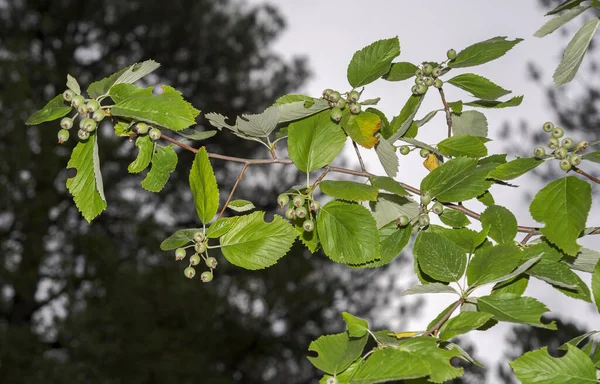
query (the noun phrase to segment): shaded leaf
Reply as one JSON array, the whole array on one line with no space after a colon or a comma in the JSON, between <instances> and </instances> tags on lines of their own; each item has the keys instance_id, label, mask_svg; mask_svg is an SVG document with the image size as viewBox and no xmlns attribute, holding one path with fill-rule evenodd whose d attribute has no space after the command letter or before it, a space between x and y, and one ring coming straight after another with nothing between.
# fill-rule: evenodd
<instances>
[{"instance_id":1,"label":"shaded leaf","mask_svg":"<svg viewBox=\"0 0 600 384\"><path fill-rule=\"evenodd\" d=\"M570 9L566 12L549 20L541 27L535 32L533 36L538 37L543 37L553 32L589 8L589 6L577 6Z\"/></svg>"},{"instance_id":2,"label":"shaded leaf","mask_svg":"<svg viewBox=\"0 0 600 384\"><path fill-rule=\"evenodd\" d=\"M174 171L178 161L177 154L171 146L157 148L153 154L151 163L152 165L150 170L144 179L141 184L144 189L153 192L160 192L170 177L170 173Z\"/></svg>"},{"instance_id":3,"label":"shaded leaf","mask_svg":"<svg viewBox=\"0 0 600 384\"><path fill-rule=\"evenodd\" d=\"M534 158L518 158L504 164L500 165L493 170L488 174L488 177L499 180L511 180L520 176L526 173L535 168L545 161L540 159Z\"/></svg>"},{"instance_id":4,"label":"shaded leaf","mask_svg":"<svg viewBox=\"0 0 600 384\"><path fill-rule=\"evenodd\" d=\"M141 172L148 167L151 161L154 144L148 135L140 136L136 139L136 145L139 149L137 158L133 162L129 164L128 168L128 172L133 173L137 173Z\"/></svg>"},{"instance_id":5,"label":"shaded leaf","mask_svg":"<svg viewBox=\"0 0 600 384\"><path fill-rule=\"evenodd\" d=\"M481 108L490 108L497 109L502 108L519 106L523 100L523 96L515 96L508 100L504 101L480 100L476 100L463 104L469 106Z\"/></svg>"},{"instance_id":6,"label":"shaded leaf","mask_svg":"<svg viewBox=\"0 0 600 384\"><path fill-rule=\"evenodd\" d=\"M442 223L455 228L460 228L468 226L471 223L467 216L463 213L459 211L453 209L445 208L441 215L439 216Z\"/></svg>"},{"instance_id":7,"label":"shaded leaf","mask_svg":"<svg viewBox=\"0 0 600 384\"><path fill-rule=\"evenodd\" d=\"M368 337L352 338L346 332L337 334L322 336L310 343L308 350L318 353L318 357L308 356L307 358L315 367L324 372L331 374L336 374L342 372L348 368L355 360L359 358L367 341Z\"/></svg>"},{"instance_id":8,"label":"shaded leaf","mask_svg":"<svg viewBox=\"0 0 600 384\"><path fill-rule=\"evenodd\" d=\"M558 86L570 82L575 76L577 72L594 34L600 22L600 18L594 18L589 21L576 33L565 49L562 60L556 69L553 76L556 86Z\"/></svg>"},{"instance_id":9,"label":"shaded leaf","mask_svg":"<svg viewBox=\"0 0 600 384\"><path fill-rule=\"evenodd\" d=\"M184 246L188 243L193 242L194 234L198 232L203 232L203 228L191 228L189 229L181 229L177 231L170 236L166 239L161 242L160 246L161 250L166 251L175 249Z\"/></svg>"},{"instance_id":10,"label":"shaded leaf","mask_svg":"<svg viewBox=\"0 0 600 384\"><path fill-rule=\"evenodd\" d=\"M496 205L491 205L481 215L480 219L483 225L490 225L489 235L491 238L499 243L512 243L517 233L517 222L516 218L512 213L512 212L504 207Z\"/></svg>"},{"instance_id":11,"label":"shaded leaf","mask_svg":"<svg viewBox=\"0 0 600 384\"><path fill-rule=\"evenodd\" d=\"M414 256L422 269L426 274L439 281L446 282L454 282L461 278L465 271L467 261L464 252L456 245L445 237L437 233L420 231L416 238L413 250Z\"/></svg>"},{"instance_id":12,"label":"shaded leaf","mask_svg":"<svg viewBox=\"0 0 600 384\"><path fill-rule=\"evenodd\" d=\"M384 170L389 177L395 177L398 172L399 160L395 150L394 146L385 139L379 137L379 140L375 146L375 151L382 166L383 166Z\"/></svg>"},{"instance_id":13,"label":"shaded leaf","mask_svg":"<svg viewBox=\"0 0 600 384\"><path fill-rule=\"evenodd\" d=\"M488 124L487 119L483 113L476 111L463 111L460 115L452 114L452 130L455 135L469 135L483 137L487 137L488 131Z\"/></svg>"},{"instance_id":14,"label":"shaded leaf","mask_svg":"<svg viewBox=\"0 0 600 384\"><path fill-rule=\"evenodd\" d=\"M399 196L405 196L409 194L401 185L399 182L390 177L382 176L374 176L369 179L372 185L377 188L393 193Z\"/></svg>"},{"instance_id":15,"label":"shaded leaf","mask_svg":"<svg viewBox=\"0 0 600 384\"><path fill-rule=\"evenodd\" d=\"M451 156L455 157L460 156L465 156L478 158L487 156L487 148L479 137L468 135L454 135L443 140L438 143L438 150L447 156Z\"/></svg>"},{"instance_id":16,"label":"shaded leaf","mask_svg":"<svg viewBox=\"0 0 600 384\"><path fill-rule=\"evenodd\" d=\"M399 115L393 118L386 130L382 130L381 135L391 143L395 142L399 138L403 136L409 129L425 95L411 95L403 107Z\"/></svg>"},{"instance_id":17,"label":"shaded leaf","mask_svg":"<svg viewBox=\"0 0 600 384\"><path fill-rule=\"evenodd\" d=\"M72 109L72 107L67 105L61 93L51 100L41 109L31 114L25 123L27 125L36 125L40 124L44 122L52 121L60 118L68 114Z\"/></svg>"}]
</instances>

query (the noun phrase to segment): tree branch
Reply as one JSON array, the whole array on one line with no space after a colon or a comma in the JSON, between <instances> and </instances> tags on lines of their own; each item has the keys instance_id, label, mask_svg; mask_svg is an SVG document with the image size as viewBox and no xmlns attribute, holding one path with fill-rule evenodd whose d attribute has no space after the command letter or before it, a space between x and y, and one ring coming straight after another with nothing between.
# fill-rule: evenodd
<instances>
[{"instance_id":1,"label":"tree branch","mask_svg":"<svg viewBox=\"0 0 600 384\"><path fill-rule=\"evenodd\" d=\"M445 313L439 321L437 322L422 335L424 336L428 336L439 330L443 324L447 321L456 309L457 309L464 303L465 299L461 297L460 299L456 301L449 311Z\"/></svg>"},{"instance_id":2,"label":"tree branch","mask_svg":"<svg viewBox=\"0 0 600 384\"><path fill-rule=\"evenodd\" d=\"M573 167L575 172L584 176L590 180L598 184L600 184L600 179L597 178L576 167Z\"/></svg>"},{"instance_id":3,"label":"tree branch","mask_svg":"<svg viewBox=\"0 0 600 384\"><path fill-rule=\"evenodd\" d=\"M449 138L452 134L452 118L449 106L445 98L445 96L444 92L442 88L437 89L439 90L440 95L444 108L448 130L448 136Z\"/></svg>"},{"instance_id":4,"label":"tree branch","mask_svg":"<svg viewBox=\"0 0 600 384\"><path fill-rule=\"evenodd\" d=\"M358 147L355 141L353 140L352 139L352 143L356 153L362 171L366 173L366 169Z\"/></svg>"}]
</instances>

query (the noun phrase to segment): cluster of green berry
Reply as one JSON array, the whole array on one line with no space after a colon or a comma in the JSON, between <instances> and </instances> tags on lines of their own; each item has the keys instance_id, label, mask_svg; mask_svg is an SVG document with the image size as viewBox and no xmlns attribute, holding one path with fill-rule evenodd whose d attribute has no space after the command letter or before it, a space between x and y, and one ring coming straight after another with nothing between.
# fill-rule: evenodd
<instances>
[{"instance_id":1,"label":"cluster of green berry","mask_svg":"<svg viewBox=\"0 0 600 384\"><path fill-rule=\"evenodd\" d=\"M418 223L419 227L427 227L430 223L429 213L431 212L439 216L443 213L444 207L442 203L435 201L429 209L428 206L431 203L432 199L431 195L429 193L425 193L420 196L421 207L420 205L420 213L415 217L411 220L407 215L402 215L398 217L396 221L397 225L401 227L405 226L409 224L414 224Z\"/></svg>"},{"instance_id":2,"label":"cluster of green berry","mask_svg":"<svg viewBox=\"0 0 600 384\"><path fill-rule=\"evenodd\" d=\"M184 271L184 275L190 279L196 276L195 266L199 265L202 260L204 260L205 264L210 270L202 272L200 276L202 282L206 283L213 280L213 270L217 267L218 261L213 257L209 257L207 251L208 247L207 242L208 240L203 232L199 231L193 234L193 244L189 245L189 246L177 248L175 252L175 258L179 261L185 259L187 255L186 248L194 247L193 248L195 252L189 259L189 266Z\"/></svg>"},{"instance_id":3,"label":"cluster of green berry","mask_svg":"<svg viewBox=\"0 0 600 384\"><path fill-rule=\"evenodd\" d=\"M302 228L307 232L313 232L315 225L314 220L314 216L320 207L320 203L307 196L300 194L293 194L283 193L278 196L277 201L278 205L283 209L287 204L288 206L285 212L285 217L291 220L299 219L302 220Z\"/></svg>"},{"instance_id":4,"label":"cluster of green berry","mask_svg":"<svg viewBox=\"0 0 600 384\"><path fill-rule=\"evenodd\" d=\"M143 135L148 134L148 135L152 141L156 141L160 139L161 135L161 133L160 129L150 126L147 124L143 122L139 122L135 124L135 130L138 135Z\"/></svg>"},{"instance_id":5,"label":"cluster of green berry","mask_svg":"<svg viewBox=\"0 0 600 384\"><path fill-rule=\"evenodd\" d=\"M323 98L328 101L331 109L330 114L332 120L338 122L342 119L343 111L347 106L351 114L359 114L361 111L361 105L358 101L360 97L360 92L353 90L345 94L345 99L340 92L329 89L323 90Z\"/></svg>"},{"instance_id":6,"label":"cluster of green berry","mask_svg":"<svg viewBox=\"0 0 600 384\"><path fill-rule=\"evenodd\" d=\"M443 81L439 77L444 74L443 64L424 62L415 72L415 85L410 89L414 95L421 95L425 94L430 86L433 86L439 89L443 86ZM457 55L456 51L453 49L447 50L447 58L451 61L455 59Z\"/></svg>"},{"instance_id":7,"label":"cluster of green berry","mask_svg":"<svg viewBox=\"0 0 600 384\"><path fill-rule=\"evenodd\" d=\"M78 138L82 141L86 141L97 128L97 124L107 116L107 112L101 108L100 103L95 99L85 99L83 96L75 94L72 90L68 89L63 92L63 97L65 101L70 103L72 107L76 109L78 113L71 117L65 117L61 120L60 125L62 129L58 133L58 142L62 144L68 140L70 135L69 130L73 127L74 123L78 116L81 117L79 123Z\"/></svg>"},{"instance_id":8,"label":"cluster of green berry","mask_svg":"<svg viewBox=\"0 0 600 384\"><path fill-rule=\"evenodd\" d=\"M578 166L582 160L582 156L577 152L583 152L589 145L588 141L582 140L576 144L572 138L568 137L564 137L564 130L559 127L555 127L552 122L545 122L542 127L544 131L551 134L551 136L547 143L548 148L553 151L548 156L545 148L541 146L536 147L534 150L534 157L541 158L552 156L560 160L560 169L567 171L574 167Z\"/></svg>"},{"instance_id":9,"label":"cluster of green berry","mask_svg":"<svg viewBox=\"0 0 600 384\"><path fill-rule=\"evenodd\" d=\"M413 147L413 149L409 148L411 147L407 145L403 145L398 148L400 153L403 155L407 155L413 150L417 149L417 147ZM425 148L421 148L419 153L421 157L426 158L431 154L431 151Z\"/></svg>"}]
</instances>

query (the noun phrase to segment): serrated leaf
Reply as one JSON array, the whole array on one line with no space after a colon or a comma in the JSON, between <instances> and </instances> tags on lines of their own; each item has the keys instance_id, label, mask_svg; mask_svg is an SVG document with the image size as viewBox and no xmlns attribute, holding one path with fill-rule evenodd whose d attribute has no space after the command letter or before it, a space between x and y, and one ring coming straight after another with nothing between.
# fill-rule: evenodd
<instances>
[{"instance_id":1,"label":"serrated leaf","mask_svg":"<svg viewBox=\"0 0 600 384\"><path fill-rule=\"evenodd\" d=\"M183 246L188 243L193 242L194 234L198 232L203 232L203 228L192 228L190 229L182 229L177 231L170 236L166 239L161 242L160 246L161 250L166 251L175 249Z\"/></svg>"},{"instance_id":2,"label":"serrated leaf","mask_svg":"<svg viewBox=\"0 0 600 384\"><path fill-rule=\"evenodd\" d=\"M268 107L266 110L259 114L245 114L237 118L236 123L237 129L245 135L256 138L269 136L276 127L280 119L279 107Z\"/></svg>"},{"instance_id":3,"label":"serrated leaf","mask_svg":"<svg viewBox=\"0 0 600 384\"><path fill-rule=\"evenodd\" d=\"M78 209L86 220L90 222L104 210L107 206L101 184L97 183L96 172L99 172L99 164L95 164L98 160L94 153L97 149L96 145L97 135L92 135L87 141L83 142L80 141L73 150L66 168L75 168L77 173L74 177L67 179L66 185L73 198Z\"/></svg>"},{"instance_id":4,"label":"serrated leaf","mask_svg":"<svg viewBox=\"0 0 600 384\"><path fill-rule=\"evenodd\" d=\"M483 225L490 225L490 229L489 236L498 243L512 243L517 233L517 220L510 210L498 205L491 205L481 215L480 219Z\"/></svg>"},{"instance_id":5,"label":"serrated leaf","mask_svg":"<svg viewBox=\"0 0 600 384\"><path fill-rule=\"evenodd\" d=\"M363 264L378 259L380 255L379 235L375 220L369 211L364 206L338 201L332 201L321 207L317 220L317 229L324 253L334 261L347 264Z\"/></svg>"},{"instance_id":6,"label":"serrated leaf","mask_svg":"<svg viewBox=\"0 0 600 384\"><path fill-rule=\"evenodd\" d=\"M511 91L502 88L485 77L470 73L458 75L446 81L446 82L466 91L470 93L475 97L487 100L495 100L507 94L511 93Z\"/></svg>"},{"instance_id":7,"label":"serrated leaf","mask_svg":"<svg viewBox=\"0 0 600 384\"><path fill-rule=\"evenodd\" d=\"M306 95L300 94L288 94L278 98L273 105L275 106L279 106L296 102L302 102L304 105L307 101L308 105L312 105L317 99L314 98Z\"/></svg>"},{"instance_id":8,"label":"serrated leaf","mask_svg":"<svg viewBox=\"0 0 600 384\"><path fill-rule=\"evenodd\" d=\"M298 169L304 172L309 172L320 168L328 164L340 153L344 146L346 140L346 136L341 127L332 121L327 110L297 122L291 123L288 129L288 150L290 158L294 163Z\"/></svg>"},{"instance_id":9,"label":"serrated leaf","mask_svg":"<svg viewBox=\"0 0 600 384\"><path fill-rule=\"evenodd\" d=\"M355 338L351 338L347 332L342 333L322 336L310 343L308 350L318 353L318 357L308 356L307 358L315 367L324 372L331 374L336 374L344 371L357 359L361 356L364 347L367 341L368 337Z\"/></svg>"},{"instance_id":10,"label":"serrated leaf","mask_svg":"<svg viewBox=\"0 0 600 384\"><path fill-rule=\"evenodd\" d=\"M523 100L523 96L516 96L504 101L480 100L476 100L469 102L463 104L465 105L480 108L496 109L519 106Z\"/></svg>"},{"instance_id":11,"label":"serrated leaf","mask_svg":"<svg viewBox=\"0 0 600 384\"><path fill-rule=\"evenodd\" d=\"M356 52L353 56L347 70L347 77L351 86L355 88L363 86L372 82L389 72L392 60L400 54L400 45L397 37L388 39L380 40L373 43Z\"/></svg>"},{"instance_id":12,"label":"serrated leaf","mask_svg":"<svg viewBox=\"0 0 600 384\"><path fill-rule=\"evenodd\" d=\"M342 181L324 180L319 184L321 191L325 194L338 199L350 201L373 201L377 199L378 189L371 185L350 181Z\"/></svg>"},{"instance_id":13,"label":"serrated leaf","mask_svg":"<svg viewBox=\"0 0 600 384\"><path fill-rule=\"evenodd\" d=\"M581 4L584 0L567 0L562 3L544 15L546 16L556 14L562 12L563 10L567 10L577 6Z\"/></svg>"},{"instance_id":14,"label":"serrated leaf","mask_svg":"<svg viewBox=\"0 0 600 384\"><path fill-rule=\"evenodd\" d=\"M593 250L585 248L581 248L577 254L575 258L569 258L566 260L570 267L577 270L590 273L593 273L595 266L600 260L600 252Z\"/></svg>"},{"instance_id":15,"label":"serrated leaf","mask_svg":"<svg viewBox=\"0 0 600 384\"><path fill-rule=\"evenodd\" d=\"M580 233L584 228L591 205L591 188L590 184L573 176L568 176L551 182L536 194L530 206L530 212L535 221L545 223L544 227L540 230L548 240L557 246L567 254L575 256L581 247L576 241Z\"/></svg>"},{"instance_id":16,"label":"serrated leaf","mask_svg":"<svg viewBox=\"0 0 600 384\"><path fill-rule=\"evenodd\" d=\"M97 98L104 95L108 93L111 87L115 82L128 68L127 67L101 80L91 83L86 90L88 94L91 98Z\"/></svg>"},{"instance_id":17,"label":"serrated leaf","mask_svg":"<svg viewBox=\"0 0 600 384\"><path fill-rule=\"evenodd\" d=\"M349 383L358 384L363 384L378 383L406 379L417 378L425 376L432 372L426 360L419 355L393 349L387 348L385 349L375 350L371 355L358 366Z\"/></svg>"},{"instance_id":18,"label":"serrated leaf","mask_svg":"<svg viewBox=\"0 0 600 384\"><path fill-rule=\"evenodd\" d=\"M505 36L499 36L471 45L458 53L456 58L448 63L448 68L461 68L479 65L496 59L504 55L517 44L523 40L519 38L511 41L507 40Z\"/></svg>"},{"instance_id":19,"label":"serrated leaf","mask_svg":"<svg viewBox=\"0 0 600 384\"><path fill-rule=\"evenodd\" d=\"M371 185L379 189L385 190L399 196L405 196L409 194L401 185L399 182L390 177L382 176L374 176L369 178Z\"/></svg>"},{"instance_id":20,"label":"serrated leaf","mask_svg":"<svg viewBox=\"0 0 600 384\"><path fill-rule=\"evenodd\" d=\"M171 146L167 146L165 147L160 147L155 149L151 163L152 165L150 170L144 179L141 184L143 188L151 192L160 192L170 177L170 173L175 170L178 160L177 154Z\"/></svg>"},{"instance_id":21,"label":"serrated leaf","mask_svg":"<svg viewBox=\"0 0 600 384\"><path fill-rule=\"evenodd\" d=\"M200 112L196 109L188 102L184 100L180 92L169 86L163 86L163 92L157 95L153 94L153 87L148 87L117 103L111 109L111 115L121 117L142 121L177 131L187 128L195 124L195 119Z\"/></svg>"},{"instance_id":22,"label":"serrated leaf","mask_svg":"<svg viewBox=\"0 0 600 384\"><path fill-rule=\"evenodd\" d=\"M460 228L452 229L430 224L429 230L437 233L445 237L464 250L464 253L471 253L484 241L487 234L486 229L490 227L486 227L479 233L473 230L466 228Z\"/></svg>"},{"instance_id":23,"label":"serrated leaf","mask_svg":"<svg viewBox=\"0 0 600 384\"><path fill-rule=\"evenodd\" d=\"M569 345L567 354L560 358L555 358L549 355L546 346L536 351L528 352L515 360L509 363L517 378L524 384L582 384L586 383L593 384L597 384L596 370L592 361L586 354L577 348Z\"/></svg>"},{"instance_id":24,"label":"serrated leaf","mask_svg":"<svg viewBox=\"0 0 600 384\"><path fill-rule=\"evenodd\" d=\"M459 100L455 102L448 102L448 106L450 107L452 113L460 115L463 111L463 105L464 107L463 101Z\"/></svg>"},{"instance_id":25,"label":"serrated leaf","mask_svg":"<svg viewBox=\"0 0 600 384\"><path fill-rule=\"evenodd\" d=\"M417 66L409 62L395 62L397 63L392 63L391 67L388 73L383 76L384 79L388 81L400 81L408 79L414 76L418 68Z\"/></svg>"},{"instance_id":26,"label":"serrated leaf","mask_svg":"<svg viewBox=\"0 0 600 384\"><path fill-rule=\"evenodd\" d=\"M487 137L488 131L488 124L487 119L483 113L476 111L463 111L460 115L452 114L452 130L455 135L469 135L481 137Z\"/></svg>"},{"instance_id":27,"label":"serrated leaf","mask_svg":"<svg viewBox=\"0 0 600 384\"><path fill-rule=\"evenodd\" d=\"M534 298L530 297L519 296L514 294L502 293L504 294L495 294L478 298L477 303L479 310L485 312L493 314L496 320L531 325L542 328L552 329L556 330L556 326L554 322L547 324L540 323L541 316L549 310L545 305Z\"/></svg>"},{"instance_id":28,"label":"serrated leaf","mask_svg":"<svg viewBox=\"0 0 600 384\"><path fill-rule=\"evenodd\" d=\"M415 285L408 289L402 292L402 296L417 294L440 293L449 293L458 294L458 292L452 287L446 284L435 282L434 283L424 284L423 285L419 284Z\"/></svg>"},{"instance_id":29,"label":"serrated leaf","mask_svg":"<svg viewBox=\"0 0 600 384\"><path fill-rule=\"evenodd\" d=\"M556 86L558 86L570 82L575 76L579 68L584 56L600 22L600 18L594 18L589 21L576 33L565 49L562 60L554 72L553 78Z\"/></svg>"},{"instance_id":30,"label":"serrated leaf","mask_svg":"<svg viewBox=\"0 0 600 384\"><path fill-rule=\"evenodd\" d=\"M506 293L515 294L521 296L525 291L528 285L529 280L529 276L521 274L521 275L510 278L500 282L496 283L492 289L492 294L499 294Z\"/></svg>"},{"instance_id":31,"label":"serrated leaf","mask_svg":"<svg viewBox=\"0 0 600 384\"><path fill-rule=\"evenodd\" d=\"M450 364L450 360L460 356L460 352L456 349L439 348L437 344L439 339L432 337L425 337L421 336L407 339L402 341L397 347L401 350L408 351L422 357L430 368L431 372L428 378L429 382L440 383L445 382L461 375L463 371L462 368L456 368Z\"/></svg>"},{"instance_id":32,"label":"serrated leaf","mask_svg":"<svg viewBox=\"0 0 600 384\"><path fill-rule=\"evenodd\" d=\"M250 201L241 199L237 199L230 202L227 206L230 209L236 212L246 212L252 210L256 208L254 204Z\"/></svg>"},{"instance_id":33,"label":"serrated leaf","mask_svg":"<svg viewBox=\"0 0 600 384\"><path fill-rule=\"evenodd\" d=\"M413 250L414 256L417 260L421 268L426 274L439 281L446 282L454 282L459 280L465 272L466 264L467 260L464 252L456 245L445 237L437 233L421 231L416 238Z\"/></svg>"},{"instance_id":34,"label":"serrated leaf","mask_svg":"<svg viewBox=\"0 0 600 384\"><path fill-rule=\"evenodd\" d=\"M518 158L511 161L500 165L490 172L488 175L489 178L500 180L511 180L520 176L526 173L535 168L545 161L540 159L534 158Z\"/></svg>"},{"instance_id":35,"label":"serrated leaf","mask_svg":"<svg viewBox=\"0 0 600 384\"><path fill-rule=\"evenodd\" d=\"M566 12L549 20L541 27L535 32L533 36L538 37L543 37L553 32L586 10L590 8L589 6L577 6L570 9Z\"/></svg>"},{"instance_id":36,"label":"serrated leaf","mask_svg":"<svg viewBox=\"0 0 600 384\"><path fill-rule=\"evenodd\" d=\"M79 84L75 78L69 74L67 74L67 80L66 85L68 89L72 90L75 94L80 95L81 95L81 89Z\"/></svg>"},{"instance_id":37,"label":"serrated leaf","mask_svg":"<svg viewBox=\"0 0 600 384\"><path fill-rule=\"evenodd\" d=\"M114 130L116 135L122 137L129 137L134 133L131 128L135 122L134 121L128 122L123 121L119 121L118 123L114 125Z\"/></svg>"},{"instance_id":38,"label":"serrated leaf","mask_svg":"<svg viewBox=\"0 0 600 384\"><path fill-rule=\"evenodd\" d=\"M205 131L198 131L192 128L188 128L180 131L175 132L181 136L189 140L196 141L200 141L205 140L217 134L217 131L213 130Z\"/></svg>"},{"instance_id":39,"label":"serrated leaf","mask_svg":"<svg viewBox=\"0 0 600 384\"><path fill-rule=\"evenodd\" d=\"M309 107L306 100L287 103L278 105L276 104L279 111L279 123L283 123L301 119L315 114L322 111L330 108L327 100L321 99L311 99Z\"/></svg>"},{"instance_id":40,"label":"serrated leaf","mask_svg":"<svg viewBox=\"0 0 600 384\"><path fill-rule=\"evenodd\" d=\"M582 157L583 160L586 160L591 161L595 163L600 163L600 151L595 151L584 154Z\"/></svg>"},{"instance_id":41,"label":"serrated leaf","mask_svg":"<svg viewBox=\"0 0 600 384\"><path fill-rule=\"evenodd\" d=\"M448 340L459 335L467 333L482 326L491 319L494 318L492 314L480 312L462 312L450 319L441 327L439 336L441 340Z\"/></svg>"},{"instance_id":42,"label":"serrated leaf","mask_svg":"<svg viewBox=\"0 0 600 384\"><path fill-rule=\"evenodd\" d=\"M263 220L264 212L258 211L248 215L240 216L229 231L220 238L221 250L225 258L232 264L250 270L264 269L273 265L289 251L297 235L295 229L285 220L281 216L275 215L272 221L267 223Z\"/></svg>"},{"instance_id":43,"label":"serrated leaf","mask_svg":"<svg viewBox=\"0 0 600 384\"><path fill-rule=\"evenodd\" d=\"M205 147L201 147L196 154L189 176L189 182L197 214L201 222L205 224L212 220L218 209L219 203L219 192L216 178Z\"/></svg>"},{"instance_id":44,"label":"serrated leaf","mask_svg":"<svg viewBox=\"0 0 600 384\"><path fill-rule=\"evenodd\" d=\"M408 216L409 218L413 218L417 216L419 212L419 206L415 201L408 197L405 197L392 194L383 193L379 193L376 201L370 203L371 210L372 210L376 220L377 226L379 228L391 222L396 220L399 216L404 215Z\"/></svg>"},{"instance_id":45,"label":"serrated leaf","mask_svg":"<svg viewBox=\"0 0 600 384\"><path fill-rule=\"evenodd\" d=\"M387 130L382 130L381 135L391 143L395 142L399 138L403 136L410 128L421 104L424 98L424 95L411 95L406 103L403 107L399 115L394 117L387 128Z\"/></svg>"},{"instance_id":46,"label":"serrated leaf","mask_svg":"<svg viewBox=\"0 0 600 384\"><path fill-rule=\"evenodd\" d=\"M108 93L110 97L114 103L118 103L134 95L143 90L144 89L134 84L120 83L122 84L117 84L111 87Z\"/></svg>"},{"instance_id":47,"label":"serrated leaf","mask_svg":"<svg viewBox=\"0 0 600 384\"><path fill-rule=\"evenodd\" d=\"M507 154L494 154L481 159L479 159L478 164L486 164L491 163L501 165L499 164L504 164L507 162L506 158Z\"/></svg>"},{"instance_id":48,"label":"serrated leaf","mask_svg":"<svg viewBox=\"0 0 600 384\"><path fill-rule=\"evenodd\" d=\"M400 253L408 243L411 237L412 227L409 225L399 228L395 222L390 222L379 229L380 253L380 259L367 266L370 267L379 267L387 264L400 254Z\"/></svg>"},{"instance_id":49,"label":"serrated leaf","mask_svg":"<svg viewBox=\"0 0 600 384\"><path fill-rule=\"evenodd\" d=\"M468 226L471 223L467 216L463 213L452 209L446 208L439 217L442 222L443 223L454 228L460 228Z\"/></svg>"},{"instance_id":50,"label":"serrated leaf","mask_svg":"<svg viewBox=\"0 0 600 384\"><path fill-rule=\"evenodd\" d=\"M459 156L465 156L477 158L487 156L488 153L485 145L480 138L473 136L460 134L462 135L454 135L443 140L438 143L438 149L443 155L456 157Z\"/></svg>"},{"instance_id":51,"label":"serrated leaf","mask_svg":"<svg viewBox=\"0 0 600 384\"><path fill-rule=\"evenodd\" d=\"M364 111L357 115L353 115L349 113L344 114L340 124L348 135L358 144L369 149L374 147L379 140L375 133L379 131L381 127L381 118L376 114Z\"/></svg>"},{"instance_id":52,"label":"serrated leaf","mask_svg":"<svg viewBox=\"0 0 600 384\"><path fill-rule=\"evenodd\" d=\"M136 158L133 162L129 164L128 168L128 172L133 173L137 173L141 172L148 167L151 161L154 144L148 135L140 136L136 139L136 145L139 149L138 154Z\"/></svg>"},{"instance_id":53,"label":"serrated leaf","mask_svg":"<svg viewBox=\"0 0 600 384\"><path fill-rule=\"evenodd\" d=\"M44 122L52 121L60 118L68 114L72 110L72 106L67 106L63 97L61 93L51 100L41 109L31 114L25 123L27 125L36 125L40 124Z\"/></svg>"},{"instance_id":54,"label":"serrated leaf","mask_svg":"<svg viewBox=\"0 0 600 384\"><path fill-rule=\"evenodd\" d=\"M116 79L115 84L124 83L134 83L155 70L160 67L160 64L153 60L147 60L140 63L136 63L130 66Z\"/></svg>"},{"instance_id":55,"label":"serrated leaf","mask_svg":"<svg viewBox=\"0 0 600 384\"><path fill-rule=\"evenodd\" d=\"M382 166L384 170L389 177L395 177L398 172L399 160L395 150L394 146L385 139L379 137L379 141L375 146L375 151Z\"/></svg>"},{"instance_id":56,"label":"serrated leaf","mask_svg":"<svg viewBox=\"0 0 600 384\"><path fill-rule=\"evenodd\" d=\"M519 265L522 256L520 250L514 245L510 244L501 244L496 246L484 248L476 250L474 255L469 264L467 271L467 280L470 288L472 288L496 281L496 279L506 275L515 269Z\"/></svg>"},{"instance_id":57,"label":"serrated leaf","mask_svg":"<svg viewBox=\"0 0 600 384\"><path fill-rule=\"evenodd\" d=\"M362 337L366 335L369 330L369 326L367 321L361 318L359 318L347 312L342 312L342 316L347 325L348 329L348 333L350 337Z\"/></svg>"},{"instance_id":58,"label":"serrated leaf","mask_svg":"<svg viewBox=\"0 0 600 384\"><path fill-rule=\"evenodd\" d=\"M578 284L577 276L566 264L558 262L539 262L526 272L530 275L555 286L572 290L577 292ZM589 301L590 298L589 291L587 296Z\"/></svg>"},{"instance_id":59,"label":"serrated leaf","mask_svg":"<svg viewBox=\"0 0 600 384\"><path fill-rule=\"evenodd\" d=\"M376 97L378 98L366 99L360 102L361 105L377 105L381 99L380 97ZM370 108L366 110L369 111Z\"/></svg>"},{"instance_id":60,"label":"serrated leaf","mask_svg":"<svg viewBox=\"0 0 600 384\"><path fill-rule=\"evenodd\" d=\"M229 231L238 220L240 216L234 216L230 217L222 217L218 219L209 226L206 232L206 236L209 238L218 238L222 236Z\"/></svg>"}]
</instances>

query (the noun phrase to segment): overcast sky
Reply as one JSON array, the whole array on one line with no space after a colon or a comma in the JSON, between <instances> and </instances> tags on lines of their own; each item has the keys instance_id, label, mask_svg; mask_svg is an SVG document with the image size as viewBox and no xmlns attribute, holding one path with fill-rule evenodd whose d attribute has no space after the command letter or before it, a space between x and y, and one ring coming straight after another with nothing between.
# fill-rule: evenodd
<instances>
[{"instance_id":1,"label":"overcast sky","mask_svg":"<svg viewBox=\"0 0 600 384\"><path fill-rule=\"evenodd\" d=\"M497 1L464 0L392 1L388 0L352 1L283 0L275 2L287 21L288 28L276 44L276 50L285 56L306 55L314 73L301 92L318 97L324 88L331 88L343 91L350 90L346 77L346 68L354 52L376 40L399 36L402 55L395 61L408 61L415 63L444 60L446 49L453 48L458 51L469 45L495 36L520 37L526 39L505 56L493 62L458 72L474 72L488 78L517 95L526 95L521 107L484 112L488 118L490 139L498 138L501 126L505 123L515 126L523 121L536 128L554 117L541 87L528 79L526 63L532 61L543 68L542 76L544 84L551 84L552 74L568 41L556 33L543 39L533 38L533 34L545 21L543 15L547 10L540 8L537 1L509 0ZM564 296L543 283L532 280L526 294L542 300L550 309L561 313L569 320L592 329L600 324L600 317L593 306ZM391 82L379 81L366 87L363 98L382 97L378 107L390 118L398 114L409 94L413 81ZM479 355L489 362L497 361L503 354L502 348L485 348L483 343L495 345L504 338L509 325L501 324L489 331L473 333ZM520 224L532 225L536 224L529 215L524 195L496 189L496 203L515 211ZM398 180L417 186L428 171L420 166L422 159L415 155L401 158ZM442 295L430 295L421 317L413 319L410 324L412 329L424 329L427 323L450 303L453 297ZM434 144L444 137L446 131L444 118L440 114L420 132L419 139ZM417 118L440 106L439 96L431 93L423 104ZM383 173L374 153L362 152L367 159L369 171ZM452 87L446 87L447 100L470 99L466 93ZM524 177L514 181L526 190L537 191L542 185L529 185ZM595 225L594 217L600 217L596 206L590 216L589 225ZM600 248L597 239L582 242L589 247ZM491 152L504 150L504 145L490 143ZM509 153L509 160L517 153ZM589 276L581 275L589 283ZM471 205L479 210L483 206ZM256 0L249 3L262 3Z\"/></svg>"}]
</instances>

